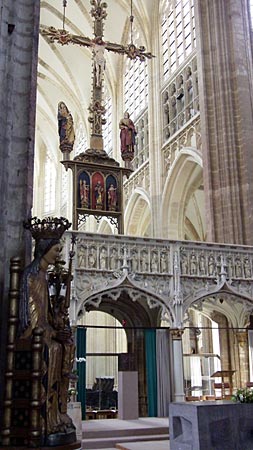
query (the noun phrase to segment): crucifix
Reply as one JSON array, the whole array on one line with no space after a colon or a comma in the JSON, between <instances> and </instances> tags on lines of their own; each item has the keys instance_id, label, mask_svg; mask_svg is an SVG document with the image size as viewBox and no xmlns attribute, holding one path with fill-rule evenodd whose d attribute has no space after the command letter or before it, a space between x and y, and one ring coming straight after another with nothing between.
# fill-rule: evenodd
<instances>
[{"instance_id":1,"label":"crucifix","mask_svg":"<svg viewBox=\"0 0 253 450\"><path fill-rule=\"evenodd\" d=\"M145 47L141 46L137 48L133 42L133 34L132 29L134 17L132 13L132 0L131 3L131 14L130 18L131 32L131 40L130 44L125 46L115 43L108 42L103 40L104 30L104 21L107 15L106 9L108 4L101 0L90 0L92 7L90 13L94 20L94 39L88 38L90 37L74 35L65 30L64 24L65 22L65 9L67 5L67 0L63 0L64 13L63 16L63 29L57 29L51 26L41 30L42 35L47 36L51 42L56 41L62 45L75 44L88 47L92 49L93 57L93 76L92 97L89 109L90 115L88 119L92 126L90 144L90 150L103 154L104 153L103 146L102 127L106 122L104 118L105 110L102 100L103 75L105 68L105 50L120 54L125 55L132 60L138 59L141 61L154 57L150 52L146 52Z\"/></svg>"},{"instance_id":2,"label":"crucifix","mask_svg":"<svg viewBox=\"0 0 253 450\"><path fill-rule=\"evenodd\" d=\"M130 18L131 32L131 42L127 46L104 41L104 21L107 15L107 4L101 0L89 0L92 6L91 15L94 20L94 39L84 36L74 35L65 30L65 9L67 5L67 0L63 0L64 11L63 16L63 29L48 27L41 30L42 35L48 37L50 42L57 42L62 45L75 44L92 48L93 60L92 95L89 110L90 115L88 119L91 124L90 148L70 160L69 155L70 149L59 146L64 158L62 162L66 169L71 168L73 175L73 214L72 225L74 230L80 228L88 216L93 215L98 223L103 217L107 217L111 224L117 228L119 233L123 234L123 176L129 176L132 171L129 167L121 168L118 162L109 156L103 147L102 127L106 122L104 117L105 111L103 104L103 85L105 66L105 50L124 55L133 60L144 61L153 57L151 53L147 52L143 46L136 47L133 42L133 32L132 27L133 23L132 4L131 0L131 14ZM66 104L62 103L67 113Z\"/></svg>"}]
</instances>

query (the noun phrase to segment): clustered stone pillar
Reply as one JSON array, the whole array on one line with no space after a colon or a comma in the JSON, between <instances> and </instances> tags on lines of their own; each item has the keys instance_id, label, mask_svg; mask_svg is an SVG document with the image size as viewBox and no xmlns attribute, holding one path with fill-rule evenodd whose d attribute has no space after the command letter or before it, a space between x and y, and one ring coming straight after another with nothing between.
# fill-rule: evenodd
<instances>
[{"instance_id":1,"label":"clustered stone pillar","mask_svg":"<svg viewBox=\"0 0 253 450\"><path fill-rule=\"evenodd\" d=\"M253 119L253 87L252 54L250 50L252 43L249 4L248 0L196 0L194 4L195 8L199 86L201 129L203 156L203 172L206 207L207 240L215 242L253 245L253 219L252 208L253 186L252 180L253 164L252 139Z\"/></svg>"},{"instance_id":2,"label":"clustered stone pillar","mask_svg":"<svg viewBox=\"0 0 253 450\"><path fill-rule=\"evenodd\" d=\"M248 336L247 331L241 330L235 333L237 343L238 355L239 363L239 367L237 367L237 370L240 374L241 379L239 381L242 388L246 388L246 384L249 380L249 362L248 341Z\"/></svg>"}]
</instances>

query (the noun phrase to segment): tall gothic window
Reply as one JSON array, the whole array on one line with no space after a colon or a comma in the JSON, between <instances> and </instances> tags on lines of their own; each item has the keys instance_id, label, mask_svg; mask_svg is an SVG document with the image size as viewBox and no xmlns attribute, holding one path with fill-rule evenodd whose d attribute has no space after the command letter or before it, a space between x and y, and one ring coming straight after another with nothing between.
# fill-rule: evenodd
<instances>
[{"instance_id":1,"label":"tall gothic window","mask_svg":"<svg viewBox=\"0 0 253 450\"><path fill-rule=\"evenodd\" d=\"M68 196L67 198L68 192L68 174L64 166L60 165L62 166L60 170L61 170L61 211L63 215L63 211L66 215L65 209L66 211Z\"/></svg>"},{"instance_id":2,"label":"tall gothic window","mask_svg":"<svg viewBox=\"0 0 253 450\"><path fill-rule=\"evenodd\" d=\"M74 156L76 156L81 153L85 151L88 147L87 146L88 144L87 139L87 135L84 126L82 122L79 122L76 128L75 133L75 139L74 152Z\"/></svg>"},{"instance_id":3,"label":"tall gothic window","mask_svg":"<svg viewBox=\"0 0 253 450\"><path fill-rule=\"evenodd\" d=\"M111 156L113 148L112 147L112 99L110 95L105 90L105 100L104 104L106 112L105 113L106 124L103 127L104 150Z\"/></svg>"},{"instance_id":4,"label":"tall gothic window","mask_svg":"<svg viewBox=\"0 0 253 450\"><path fill-rule=\"evenodd\" d=\"M147 60L142 62L138 60L133 60L127 59L125 64L124 85L124 112L128 111L130 118L134 121L137 134L136 138L135 155L132 164L134 170L138 169L149 157L148 136L148 115L147 111L148 103L148 64ZM136 47L137 46L142 45L141 39L137 30L135 28L133 32ZM129 37L129 43L130 41L130 35Z\"/></svg>"},{"instance_id":5,"label":"tall gothic window","mask_svg":"<svg viewBox=\"0 0 253 450\"><path fill-rule=\"evenodd\" d=\"M163 2L161 15L162 19L161 25L162 41L162 55L163 75L164 79L169 77L193 50L196 46L196 44L194 10L194 0L164 0Z\"/></svg>"},{"instance_id":6,"label":"tall gothic window","mask_svg":"<svg viewBox=\"0 0 253 450\"><path fill-rule=\"evenodd\" d=\"M250 7L251 21L251 27L253 30L253 0L250 0Z\"/></svg>"},{"instance_id":7,"label":"tall gothic window","mask_svg":"<svg viewBox=\"0 0 253 450\"><path fill-rule=\"evenodd\" d=\"M45 179L44 177L45 182L44 189L44 213L47 214L52 212L55 210L55 206L56 184L56 170L55 165L49 154L47 154L45 164Z\"/></svg>"},{"instance_id":8,"label":"tall gothic window","mask_svg":"<svg viewBox=\"0 0 253 450\"><path fill-rule=\"evenodd\" d=\"M147 105L148 101L148 80L147 61L141 62L138 60L132 60L128 59L126 64L124 80L124 88L125 110L129 112L130 116L133 120L144 110Z\"/></svg>"}]
</instances>

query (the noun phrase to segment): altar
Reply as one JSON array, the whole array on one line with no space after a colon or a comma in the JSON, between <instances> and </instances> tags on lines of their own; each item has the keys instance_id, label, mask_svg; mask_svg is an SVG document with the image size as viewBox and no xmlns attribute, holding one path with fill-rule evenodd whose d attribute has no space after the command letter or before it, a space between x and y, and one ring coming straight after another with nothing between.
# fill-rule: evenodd
<instances>
[{"instance_id":1,"label":"altar","mask_svg":"<svg viewBox=\"0 0 253 450\"><path fill-rule=\"evenodd\" d=\"M253 404L247 403L238 403L230 401L222 400L221 401L195 402L186 402L170 403L169 408L170 440L170 450L205 450L209 449L222 450L252 450L253 446L252 438L253 432L253 425L252 421L253 409Z\"/></svg>"}]
</instances>

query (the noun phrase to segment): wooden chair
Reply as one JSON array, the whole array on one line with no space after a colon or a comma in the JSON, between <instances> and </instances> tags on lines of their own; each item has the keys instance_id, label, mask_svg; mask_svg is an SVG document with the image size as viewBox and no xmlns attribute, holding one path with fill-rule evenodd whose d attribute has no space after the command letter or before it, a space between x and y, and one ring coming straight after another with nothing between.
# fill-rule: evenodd
<instances>
[{"instance_id":1,"label":"wooden chair","mask_svg":"<svg viewBox=\"0 0 253 450\"><path fill-rule=\"evenodd\" d=\"M12 258L10 268L10 289L9 293L10 307L8 327L7 360L5 382L5 393L3 423L2 434L2 442L3 446L12 446L16 449L18 446L37 447L41 445L41 425L40 410L41 406L40 402L42 383L42 363L43 341L43 332L40 328L35 328L31 339L21 339L17 338L18 317L19 285L21 266L21 262L20 258Z\"/></svg>"}]
</instances>

